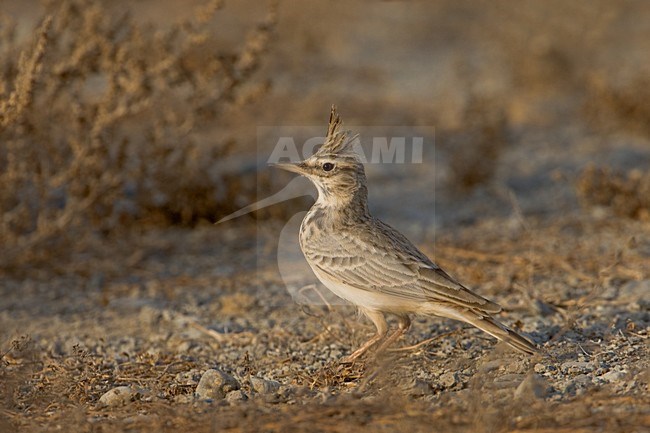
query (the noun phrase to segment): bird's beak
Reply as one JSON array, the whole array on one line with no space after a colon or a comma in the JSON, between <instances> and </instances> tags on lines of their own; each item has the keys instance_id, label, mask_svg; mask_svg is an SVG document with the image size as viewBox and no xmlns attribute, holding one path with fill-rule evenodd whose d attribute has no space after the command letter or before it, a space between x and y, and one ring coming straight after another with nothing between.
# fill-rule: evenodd
<instances>
[{"instance_id":1,"label":"bird's beak","mask_svg":"<svg viewBox=\"0 0 650 433\"><path fill-rule=\"evenodd\" d=\"M271 164L272 167L280 168L281 169L292 172L300 174L305 174L304 165L303 163L278 163L274 164Z\"/></svg>"}]
</instances>

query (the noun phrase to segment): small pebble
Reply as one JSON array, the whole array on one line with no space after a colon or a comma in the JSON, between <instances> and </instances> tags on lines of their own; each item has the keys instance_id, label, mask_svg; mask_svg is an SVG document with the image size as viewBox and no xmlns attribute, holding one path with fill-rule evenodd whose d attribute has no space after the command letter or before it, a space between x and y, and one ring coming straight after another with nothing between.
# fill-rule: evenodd
<instances>
[{"instance_id":1,"label":"small pebble","mask_svg":"<svg viewBox=\"0 0 650 433\"><path fill-rule=\"evenodd\" d=\"M225 399L228 403L233 403L240 402L248 400L248 396L241 390L235 390L226 394Z\"/></svg>"},{"instance_id":2,"label":"small pebble","mask_svg":"<svg viewBox=\"0 0 650 433\"><path fill-rule=\"evenodd\" d=\"M118 407L123 406L139 398L144 394L144 390L129 386L120 386L110 390L101 396L96 407Z\"/></svg>"},{"instance_id":3,"label":"small pebble","mask_svg":"<svg viewBox=\"0 0 650 433\"><path fill-rule=\"evenodd\" d=\"M195 391L196 396L201 399L206 399L221 400L231 391L240 389L240 383L233 377L226 373L216 369L210 369L203 374Z\"/></svg>"},{"instance_id":4,"label":"small pebble","mask_svg":"<svg viewBox=\"0 0 650 433\"><path fill-rule=\"evenodd\" d=\"M586 374L580 374L572 379L565 382L559 384L558 389L564 394L580 394L587 387L592 383L591 377Z\"/></svg>"},{"instance_id":5,"label":"small pebble","mask_svg":"<svg viewBox=\"0 0 650 433\"><path fill-rule=\"evenodd\" d=\"M458 377L456 373L452 372L446 372L440 376L439 381L440 385L446 388L450 388L458 382Z\"/></svg>"},{"instance_id":6,"label":"small pebble","mask_svg":"<svg viewBox=\"0 0 650 433\"><path fill-rule=\"evenodd\" d=\"M538 363L534 365L534 371L539 374L543 373L547 371L547 366L543 364L539 363Z\"/></svg>"},{"instance_id":7,"label":"small pebble","mask_svg":"<svg viewBox=\"0 0 650 433\"><path fill-rule=\"evenodd\" d=\"M566 374L568 373L571 374L584 373L591 372L595 369L595 365L589 362L581 361L569 361L561 364L561 371Z\"/></svg>"},{"instance_id":8,"label":"small pebble","mask_svg":"<svg viewBox=\"0 0 650 433\"><path fill-rule=\"evenodd\" d=\"M625 377L627 373L626 371L609 371L609 372L602 375L602 379L610 383L622 381Z\"/></svg>"},{"instance_id":9,"label":"small pebble","mask_svg":"<svg viewBox=\"0 0 650 433\"><path fill-rule=\"evenodd\" d=\"M280 387L280 383L276 381L272 380L267 380L262 378L256 377L251 377L250 381L252 389L257 393L262 394L268 394L276 392Z\"/></svg>"}]
</instances>

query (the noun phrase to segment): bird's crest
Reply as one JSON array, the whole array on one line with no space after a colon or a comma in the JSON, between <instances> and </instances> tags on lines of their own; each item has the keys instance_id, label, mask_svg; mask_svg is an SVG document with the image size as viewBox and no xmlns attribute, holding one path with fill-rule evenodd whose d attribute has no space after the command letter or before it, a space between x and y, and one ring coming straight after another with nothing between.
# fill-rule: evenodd
<instances>
[{"instance_id":1,"label":"bird's crest","mask_svg":"<svg viewBox=\"0 0 650 433\"><path fill-rule=\"evenodd\" d=\"M326 139L324 143L317 152L318 155L323 156L327 155L336 156L357 156L352 145L357 136L350 138L347 130L341 130L342 122L337 112L335 105L332 105L330 115Z\"/></svg>"}]
</instances>

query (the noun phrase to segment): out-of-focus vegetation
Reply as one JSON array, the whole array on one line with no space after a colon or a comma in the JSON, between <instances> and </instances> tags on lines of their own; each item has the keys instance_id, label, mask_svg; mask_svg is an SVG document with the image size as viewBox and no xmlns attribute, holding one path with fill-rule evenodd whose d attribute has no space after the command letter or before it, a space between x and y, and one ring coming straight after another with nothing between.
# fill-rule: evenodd
<instances>
[{"instance_id":1,"label":"out-of-focus vegetation","mask_svg":"<svg viewBox=\"0 0 650 433\"><path fill-rule=\"evenodd\" d=\"M45 16L29 41L17 42L14 21L3 15L0 37L0 171L0 268L49 258L53 248L63 253L81 245L90 237L101 236L138 223L194 223L231 210L239 181L221 172L217 162L238 144L219 135L220 115L230 107L252 102L265 94L270 82L256 72L270 44L275 25L275 7L270 7L266 17L243 36L240 44L229 49L216 48L217 31L210 24L223 5L221 1L210 1L196 10L192 19L163 28L136 24L127 11L121 14L109 13L100 1L70 0L48 3Z\"/></svg>"}]
</instances>

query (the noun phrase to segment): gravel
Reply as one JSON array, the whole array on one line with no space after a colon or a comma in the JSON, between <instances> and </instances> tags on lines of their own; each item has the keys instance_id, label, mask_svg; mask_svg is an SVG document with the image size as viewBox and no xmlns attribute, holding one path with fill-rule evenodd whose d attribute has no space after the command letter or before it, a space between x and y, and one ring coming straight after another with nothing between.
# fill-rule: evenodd
<instances>
[{"instance_id":1,"label":"gravel","mask_svg":"<svg viewBox=\"0 0 650 433\"><path fill-rule=\"evenodd\" d=\"M344 410L355 408L357 415L385 410L445 414L463 420L469 406L486 417L518 407L520 418L531 422L542 417L546 426L558 416L573 423L569 409L557 410L554 405L579 405L588 414L601 409L603 400L630 399L634 406L625 410L637 417L647 388L649 313L638 307L648 285L606 283L607 299L594 297L589 307L572 311L571 321L558 312L542 316L528 310L520 292L485 294L500 301L508 310L501 319L520 328L539 343L545 354L529 357L514 352L478 331L455 322L432 318L414 318L411 330L395 347L400 349L349 366L338 362L372 333L371 325L356 321L353 307L303 308L293 303L281 283L273 279L275 263L259 263L226 281L206 276L215 262L228 259L215 250L207 260L205 246L186 246L180 253L142 264L144 276L166 271L168 262L181 262L185 273L178 277L159 276L158 288L152 292L148 284L113 282L99 292L76 292L76 297L67 296L74 281L52 278L47 284L31 283L22 290L6 291L6 298L23 307L0 313L7 335L29 334L30 338L15 338L3 360L1 373L31 385L16 388L17 402L27 408L43 399L54 401L63 398L101 410L101 415L134 417L133 426L138 424L137 411L148 414L160 407L183 414L221 412L229 407L233 417L241 410L287 411L298 416L295 407L326 406ZM576 298L589 294L549 274L535 286L553 305L572 304ZM221 235L197 228L206 245L217 245ZM58 318L35 314L48 302L54 310L67 311ZM520 267L502 263L506 283ZM500 240L498 225L480 229ZM20 373L28 365L43 365L53 370L41 369ZM634 418L626 412L620 412L619 424ZM169 241L181 245L186 232ZM494 422L498 427L512 418L505 416ZM121 299L105 306L105 296ZM467 236L474 240L480 237L469 228ZM625 296L625 303L617 302L616 294ZM499 281L499 275L489 275L484 278ZM358 405L374 405L365 410ZM233 239L247 238L243 233ZM250 252L240 248L239 255Z\"/></svg>"}]
</instances>

